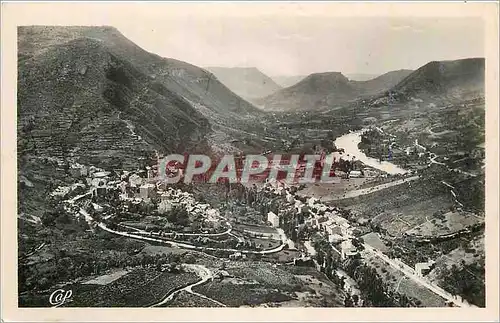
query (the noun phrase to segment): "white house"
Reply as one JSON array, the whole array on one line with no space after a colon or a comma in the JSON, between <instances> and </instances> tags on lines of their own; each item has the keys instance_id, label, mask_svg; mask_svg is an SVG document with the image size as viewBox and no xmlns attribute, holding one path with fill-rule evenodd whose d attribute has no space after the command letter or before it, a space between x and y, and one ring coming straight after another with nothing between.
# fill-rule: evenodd
<instances>
[{"instance_id":1,"label":"white house","mask_svg":"<svg viewBox=\"0 0 500 323\"><path fill-rule=\"evenodd\" d=\"M318 224L319 226L317 218L312 217L310 218L309 218L305 220L305 224L309 226L316 226L317 228Z\"/></svg>"},{"instance_id":2,"label":"white house","mask_svg":"<svg viewBox=\"0 0 500 323\"><path fill-rule=\"evenodd\" d=\"M207 218L208 220L216 223L220 216L220 214L219 210L211 208L206 211Z\"/></svg>"},{"instance_id":3,"label":"white house","mask_svg":"<svg viewBox=\"0 0 500 323\"><path fill-rule=\"evenodd\" d=\"M346 259L354 256L358 253L356 247L354 247L351 240L346 240L341 243L341 257L342 259Z\"/></svg>"},{"instance_id":4,"label":"white house","mask_svg":"<svg viewBox=\"0 0 500 323\"><path fill-rule=\"evenodd\" d=\"M236 253L229 255L229 259L233 259L235 260L243 257L243 256L241 252L236 252Z\"/></svg>"},{"instance_id":5,"label":"white house","mask_svg":"<svg viewBox=\"0 0 500 323\"><path fill-rule=\"evenodd\" d=\"M87 176L88 172L87 168L83 165L77 164L73 164L75 165L71 165L70 172L72 176L77 177L83 176Z\"/></svg>"},{"instance_id":6,"label":"white house","mask_svg":"<svg viewBox=\"0 0 500 323\"><path fill-rule=\"evenodd\" d=\"M326 231L329 235L335 234L340 235L341 235L345 232L344 231L340 226L336 225L329 225L325 227Z\"/></svg>"},{"instance_id":7,"label":"white house","mask_svg":"<svg viewBox=\"0 0 500 323\"><path fill-rule=\"evenodd\" d=\"M349 178L358 178L363 177L362 173L360 172L362 171L352 170L349 174Z\"/></svg>"},{"instance_id":8,"label":"white house","mask_svg":"<svg viewBox=\"0 0 500 323\"><path fill-rule=\"evenodd\" d=\"M126 194L127 183L124 181L122 181L119 185L120 190L122 194Z\"/></svg>"},{"instance_id":9,"label":"white house","mask_svg":"<svg viewBox=\"0 0 500 323\"><path fill-rule=\"evenodd\" d=\"M103 211L103 207L95 203L92 203L92 206L95 211L99 213Z\"/></svg>"},{"instance_id":10,"label":"white house","mask_svg":"<svg viewBox=\"0 0 500 323\"><path fill-rule=\"evenodd\" d=\"M336 243L343 240L343 236L338 234L329 234L328 237L328 241L331 243Z\"/></svg>"},{"instance_id":11,"label":"white house","mask_svg":"<svg viewBox=\"0 0 500 323\"><path fill-rule=\"evenodd\" d=\"M363 170L365 177L375 177L379 174L378 173L376 170L369 168L364 168Z\"/></svg>"},{"instance_id":12,"label":"white house","mask_svg":"<svg viewBox=\"0 0 500 323\"><path fill-rule=\"evenodd\" d=\"M140 187L140 197L144 199L152 197L155 192L155 189L157 187L153 184L145 184L141 186Z\"/></svg>"},{"instance_id":13,"label":"white house","mask_svg":"<svg viewBox=\"0 0 500 323\"><path fill-rule=\"evenodd\" d=\"M108 181L104 178L92 178L90 181L90 186L94 187L98 187L105 186L107 182Z\"/></svg>"},{"instance_id":14,"label":"white house","mask_svg":"<svg viewBox=\"0 0 500 323\"><path fill-rule=\"evenodd\" d=\"M337 215L334 215L332 218L334 222L342 226L343 227L350 227L349 222L348 220Z\"/></svg>"},{"instance_id":15,"label":"white house","mask_svg":"<svg viewBox=\"0 0 500 323\"><path fill-rule=\"evenodd\" d=\"M269 212L268 215L268 222L274 227L279 227L279 216L272 212Z\"/></svg>"},{"instance_id":16,"label":"white house","mask_svg":"<svg viewBox=\"0 0 500 323\"><path fill-rule=\"evenodd\" d=\"M149 166L146 166L147 174L147 178L150 179L154 177L154 173L153 169Z\"/></svg>"},{"instance_id":17,"label":"white house","mask_svg":"<svg viewBox=\"0 0 500 323\"><path fill-rule=\"evenodd\" d=\"M98 171L100 172L96 172L91 175L95 178L103 178L108 176L112 173L111 172L105 171Z\"/></svg>"},{"instance_id":18,"label":"white house","mask_svg":"<svg viewBox=\"0 0 500 323\"><path fill-rule=\"evenodd\" d=\"M313 197L312 197L308 199L307 202L309 207L312 207L317 200L318 202L318 199Z\"/></svg>"},{"instance_id":19,"label":"white house","mask_svg":"<svg viewBox=\"0 0 500 323\"><path fill-rule=\"evenodd\" d=\"M56 196L63 197L63 198L68 194L69 194L71 190L70 187L66 187L58 186L51 194L51 196Z\"/></svg>"}]
</instances>

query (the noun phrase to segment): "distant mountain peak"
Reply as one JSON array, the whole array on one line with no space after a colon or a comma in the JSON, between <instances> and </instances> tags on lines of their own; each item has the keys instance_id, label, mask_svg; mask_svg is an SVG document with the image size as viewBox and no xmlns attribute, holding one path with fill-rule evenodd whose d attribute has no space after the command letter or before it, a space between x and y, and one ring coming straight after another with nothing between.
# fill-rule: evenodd
<instances>
[{"instance_id":1,"label":"distant mountain peak","mask_svg":"<svg viewBox=\"0 0 500 323\"><path fill-rule=\"evenodd\" d=\"M389 89L408 75L411 71L403 70L405 71L395 71L387 73L368 81L350 81L342 72L326 72L314 73L309 75L297 83L263 99L259 102L261 107L266 110L311 110L332 107L347 104L352 101L364 97L368 97L382 92Z\"/></svg>"},{"instance_id":2,"label":"distant mountain peak","mask_svg":"<svg viewBox=\"0 0 500 323\"><path fill-rule=\"evenodd\" d=\"M311 74L299 83L306 82L326 82L328 83L333 82L337 82L348 83L349 79L340 72L323 72L319 73L315 73Z\"/></svg>"},{"instance_id":3,"label":"distant mountain peak","mask_svg":"<svg viewBox=\"0 0 500 323\"><path fill-rule=\"evenodd\" d=\"M442 94L453 89L470 90L484 88L484 82L485 58L467 58L465 59L438 61L431 61L418 69L394 87L393 91L398 92L407 93L408 95L416 93Z\"/></svg>"},{"instance_id":4,"label":"distant mountain peak","mask_svg":"<svg viewBox=\"0 0 500 323\"><path fill-rule=\"evenodd\" d=\"M205 69L212 73L226 86L235 93L248 100L252 101L257 98L265 97L281 89L281 86L280 86L256 67L206 67Z\"/></svg>"}]
</instances>

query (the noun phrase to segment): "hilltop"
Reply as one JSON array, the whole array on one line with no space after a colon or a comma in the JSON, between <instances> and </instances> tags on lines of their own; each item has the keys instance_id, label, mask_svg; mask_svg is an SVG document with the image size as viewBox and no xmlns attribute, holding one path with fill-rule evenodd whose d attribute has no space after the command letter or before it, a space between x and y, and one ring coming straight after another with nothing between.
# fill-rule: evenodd
<instances>
[{"instance_id":1,"label":"hilltop","mask_svg":"<svg viewBox=\"0 0 500 323\"><path fill-rule=\"evenodd\" d=\"M417 70L399 83L391 90L395 95L401 99L407 99L412 96L421 96L421 99L435 97L445 96L450 99L466 99L475 98L484 93L484 84L485 62L484 58L470 58L450 61L436 61L430 62Z\"/></svg>"},{"instance_id":2,"label":"hilltop","mask_svg":"<svg viewBox=\"0 0 500 323\"><path fill-rule=\"evenodd\" d=\"M400 70L387 73L369 81L352 81L339 72L314 73L292 86L281 90L274 94L257 101L264 110L281 111L306 110L313 110L333 108L346 105L358 99L371 96L387 90L391 88L408 75L412 71L406 70Z\"/></svg>"},{"instance_id":3,"label":"hilltop","mask_svg":"<svg viewBox=\"0 0 500 323\"><path fill-rule=\"evenodd\" d=\"M381 75L377 74L373 74L361 73L354 73L352 74L346 74L346 77L353 81L366 81L371 80Z\"/></svg>"},{"instance_id":4,"label":"hilltop","mask_svg":"<svg viewBox=\"0 0 500 323\"><path fill-rule=\"evenodd\" d=\"M308 76L306 75L294 75L290 76L286 75L280 75L276 76L271 76L272 79L278 84L283 87L283 88L292 86L296 84Z\"/></svg>"},{"instance_id":5,"label":"hilltop","mask_svg":"<svg viewBox=\"0 0 500 323\"><path fill-rule=\"evenodd\" d=\"M76 157L85 157L101 163L107 158L97 158L109 145L110 153L116 161L130 155L130 160L137 159L129 152L137 150L168 152L198 149L206 151L212 148L226 147L229 140L241 130L259 132L259 126L255 119L263 113L230 90L208 71L184 62L155 55L144 50L125 37L114 27L100 26L92 27L27 26L18 28L19 106L18 110L20 147L20 154L27 147L37 147L32 153L65 155L61 151L70 151ZM85 129L96 129L92 136L97 136L102 130L107 146L99 142L76 133ZM61 140L74 137L62 130L66 126L74 129L75 139ZM128 140L129 134L137 140L123 145L116 142ZM62 149L51 142L61 142L68 147ZM121 147L135 147L130 149L121 150ZM95 118L88 117L91 110ZM60 126L53 124L59 122Z\"/></svg>"},{"instance_id":6,"label":"hilltop","mask_svg":"<svg viewBox=\"0 0 500 323\"><path fill-rule=\"evenodd\" d=\"M47 156L64 158L76 157L86 162L117 167L124 166L137 166L139 156L144 156L156 150L165 151L178 151L193 147L202 142L210 127L207 119L197 111L184 99L142 73L128 62L111 53L103 43L91 38L79 38L63 44L51 47L19 62L18 71L18 154L25 155Z\"/></svg>"},{"instance_id":7,"label":"hilltop","mask_svg":"<svg viewBox=\"0 0 500 323\"><path fill-rule=\"evenodd\" d=\"M213 122L233 124L235 119L240 120L253 117L260 114L259 110L232 92L208 71L193 65L174 59L161 57L155 54L147 52L121 34L116 28L107 26L66 26L62 27L56 26L30 26L18 28L18 47L20 60L35 56L40 52L74 39L83 37L94 39L100 42L114 55L129 62L142 73L156 80L175 93L191 102L194 107Z\"/></svg>"},{"instance_id":8,"label":"hilltop","mask_svg":"<svg viewBox=\"0 0 500 323\"><path fill-rule=\"evenodd\" d=\"M363 97L379 94L381 92L386 91L397 85L401 81L403 80L413 72L413 70L403 69L389 72L381 75L369 80L363 81L350 81L353 86L357 87L360 91Z\"/></svg>"},{"instance_id":9,"label":"hilltop","mask_svg":"<svg viewBox=\"0 0 500 323\"><path fill-rule=\"evenodd\" d=\"M255 67L246 68L242 67L236 67L232 68L224 67L206 67L205 69L212 73L225 85L232 91L247 100L251 101L258 98L270 95L281 89L282 87L274 82L271 78L263 73Z\"/></svg>"}]
</instances>

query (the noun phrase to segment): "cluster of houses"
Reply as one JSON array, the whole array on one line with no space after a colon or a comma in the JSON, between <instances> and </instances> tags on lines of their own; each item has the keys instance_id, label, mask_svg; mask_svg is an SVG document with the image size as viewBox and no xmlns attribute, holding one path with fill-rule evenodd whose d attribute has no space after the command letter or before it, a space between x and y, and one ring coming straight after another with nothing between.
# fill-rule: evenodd
<instances>
[{"instance_id":1,"label":"cluster of houses","mask_svg":"<svg viewBox=\"0 0 500 323\"><path fill-rule=\"evenodd\" d=\"M345 259L356 256L358 252L357 248L353 245L352 240L354 238L353 233L353 229L348 220L340 216L338 212L332 207L326 205L320 202L317 198L312 197L307 200L307 204L309 208L310 217L306 220L306 224L317 231L323 233L328 237L328 241L333 244L337 244L340 243L340 251L342 259Z\"/></svg>"},{"instance_id":2,"label":"cluster of houses","mask_svg":"<svg viewBox=\"0 0 500 323\"><path fill-rule=\"evenodd\" d=\"M69 171L72 177L80 179L80 183L73 184L70 186L60 186L50 194L55 197L65 198L71 193L75 195L74 191L80 189L82 193L88 190L92 197L106 197L111 191L115 191L119 192L119 200L131 202L134 204L151 203L153 200L158 201L157 208L159 214L164 214L171 210L175 205L183 206L189 214L198 214L203 215L207 221L215 222L220 219L220 214L218 210L211 208L209 204L197 202L192 194L166 186L163 182L159 182L154 175L154 170L147 166L145 170L134 172L124 171L118 172L110 172L100 168L73 163L70 167ZM103 207L96 203L91 203L91 207L97 212L102 212Z\"/></svg>"},{"instance_id":3,"label":"cluster of houses","mask_svg":"<svg viewBox=\"0 0 500 323\"><path fill-rule=\"evenodd\" d=\"M76 183L69 186L59 186L52 192L49 194L53 197L57 197L64 198L70 194L80 189L85 189L85 185L80 183Z\"/></svg>"},{"instance_id":4,"label":"cluster of houses","mask_svg":"<svg viewBox=\"0 0 500 323\"><path fill-rule=\"evenodd\" d=\"M128 178L128 182L123 181L119 184L122 191L120 198L123 200L131 199L137 202L149 202L154 198L158 201L157 210L159 214L166 214L176 206L181 206L190 214L197 215L201 215L207 220L211 222L215 222L220 218L220 214L217 209L211 208L209 204L198 202L191 193L187 192L167 186L163 182L159 182L154 177L151 169L147 168L147 176L145 179L136 173L132 174L124 174L121 178Z\"/></svg>"},{"instance_id":5,"label":"cluster of houses","mask_svg":"<svg viewBox=\"0 0 500 323\"><path fill-rule=\"evenodd\" d=\"M197 202L194 197L191 193L183 191L179 189L175 189L171 187L168 187L164 190L160 190L159 195L160 201L158 205L158 213L163 214L171 210L175 206L179 205L184 207L189 213L194 215L199 214L204 216L208 221L215 222L220 218L220 214L219 210L212 208L209 204Z\"/></svg>"},{"instance_id":6,"label":"cluster of houses","mask_svg":"<svg viewBox=\"0 0 500 323\"><path fill-rule=\"evenodd\" d=\"M50 195L53 197L66 198L69 194L74 193L80 191L84 191L86 187L91 187L93 196L94 195L100 194L105 195L107 190L110 172L106 172L102 169L92 166L88 167L77 163L70 165L69 172L72 177L79 178L85 178L85 180L78 183L73 184L69 186L60 186L55 189Z\"/></svg>"},{"instance_id":7,"label":"cluster of houses","mask_svg":"<svg viewBox=\"0 0 500 323\"><path fill-rule=\"evenodd\" d=\"M265 187L264 187L267 191L277 195L285 196L287 203L293 208L294 208L297 213L307 212L309 209L307 205L298 199L297 199L290 193L289 188L290 188L287 184L282 181L271 180L267 182ZM280 216L273 212L269 212L267 216L267 221L274 227L279 227L280 223Z\"/></svg>"},{"instance_id":8,"label":"cluster of houses","mask_svg":"<svg viewBox=\"0 0 500 323\"><path fill-rule=\"evenodd\" d=\"M335 244L340 243L340 252L343 259L356 256L358 252L357 248L352 244L353 234L353 229L348 220L340 216L337 210L320 202L317 198L311 197L304 202L294 197L290 192L290 186L282 181L271 181L266 184L266 189L274 194L284 196L288 204L294 208L296 213L308 213L309 217L305 221L304 225L318 232L321 232L327 236L330 243ZM280 223L280 215L270 211L267 216L267 221L274 227L279 227Z\"/></svg>"}]
</instances>

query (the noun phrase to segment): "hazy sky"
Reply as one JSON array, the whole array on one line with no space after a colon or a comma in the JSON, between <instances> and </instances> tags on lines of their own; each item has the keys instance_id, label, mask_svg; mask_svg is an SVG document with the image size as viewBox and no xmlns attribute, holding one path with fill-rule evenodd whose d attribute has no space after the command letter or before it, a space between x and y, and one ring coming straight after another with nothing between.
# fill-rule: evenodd
<instances>
[{"instance_id":1,"label":"hazy sky","mask_svg":"<svg viewBox=\"0 0 500 323\"><path fill-rule=\"evenodd\" d=\"M297 18L211 17L171 17L164 19L159 15L151 19L142 20L140 25L130 24L115 26L124 34L145 49L166 57L176 58L199 66L256 67L269 75L298 75L329 71L339 71L345 74L354 73L380 74L391 70L402 69L415 69L430 61L484 56L483 41L484 36L481 20L470 18L447 18L443 19L429 18L399 19L393 18L317 18L305 17Z\"/></svg>"},{"instance_id":2,"label":"hazy sky","mask_svg":"<svg viewBox=\"0 0 500 323\"><path fill-rule=\"evenodd\" d=\"M430 61L485 56L483 24L479 17L484 10L490 10L483 4L398 3L285 3L155 3L40 3L11 3L22 13L19 18L20 24L99 25L109 25L117 27L124 35L145 49L161 56L179 59L199 66L256 67L269 75L305 75L315 72L337 71L346 74L358 73L379 74L398 69L415 69Z\"/></svg>"}]
</instances>

